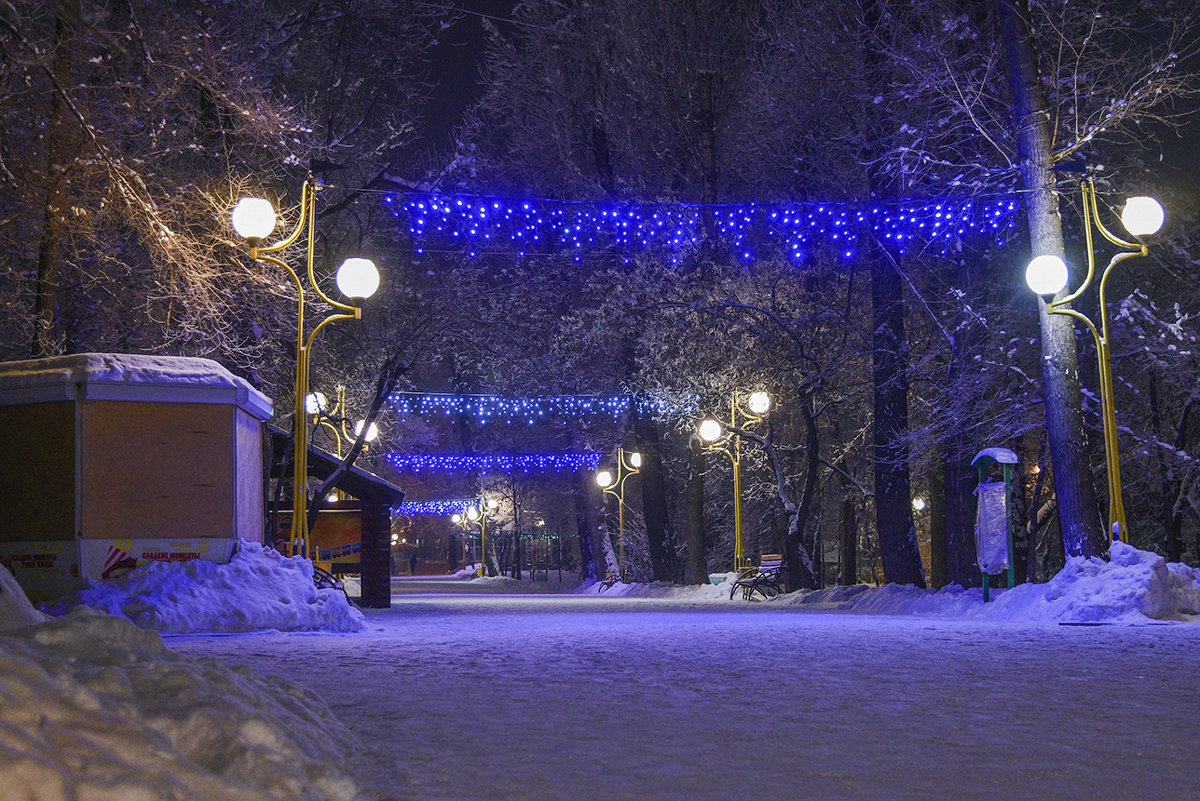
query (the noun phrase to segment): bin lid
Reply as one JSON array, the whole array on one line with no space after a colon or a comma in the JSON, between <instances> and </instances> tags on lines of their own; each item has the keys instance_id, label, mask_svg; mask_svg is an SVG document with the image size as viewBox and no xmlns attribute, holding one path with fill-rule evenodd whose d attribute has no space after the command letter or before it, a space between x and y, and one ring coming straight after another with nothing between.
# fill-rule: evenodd
<instances>
[{"instance_id":1,"label":"bin lid","mask_svg":"<svg viewBox=\"0 0 1200 801\"><path fill-rule=\"evenodd\" d=\"M971 466L975 467L982 461L989 459L1002 464L1017 464L1019 460L1017 456L1012 450L1005 448L985 448L978 453L971 461Z\"/></svg>"},{"instance_id":2,"label":"bin lid","mask_svg":"<svg viewBox=\"0 0 1200 801\"><path fill-rule=\"evenodd\" d=\"M85 399L154 402L211 403L236 405L261 420L268 420L274 412L271 401L242 378L235 376L217 362L206 358L132 354L85 353L47 358L0 363L0 407L59 401L76 401Z\"/></svg>"}]
</instances>

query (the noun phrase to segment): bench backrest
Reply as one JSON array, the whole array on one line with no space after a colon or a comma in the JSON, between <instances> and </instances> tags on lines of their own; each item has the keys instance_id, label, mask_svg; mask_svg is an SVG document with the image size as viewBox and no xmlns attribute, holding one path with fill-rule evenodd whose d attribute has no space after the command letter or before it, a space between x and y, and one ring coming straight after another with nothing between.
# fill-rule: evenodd
<instances>
[{"instance_id":1,"label":"bench backrest","mask_svg":"<svg viewBox=\"0 0 1200 801\"><path fill-rule=\"evenodd\" d=\"M759 564L760 570L770 570L782 568L783 563L783 554L761 554Z\"/></svg>"}]
</instances>

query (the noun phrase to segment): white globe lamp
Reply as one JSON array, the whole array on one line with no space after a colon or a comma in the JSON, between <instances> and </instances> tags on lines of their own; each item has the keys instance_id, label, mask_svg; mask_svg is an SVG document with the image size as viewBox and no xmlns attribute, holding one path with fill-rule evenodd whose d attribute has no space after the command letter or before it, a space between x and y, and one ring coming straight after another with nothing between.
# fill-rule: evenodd
<instances>
[{"instance_id":1,"label":"white globe lamp","mask_svg":"<svg viewBox=\"0 0 1200 801\"><path fill-rule=\"evenodd\" d=\"M1055 295L1067 285L1068 277L1068 270L1064 261L1056 255L1042 255L1034 258L1029 263L1026 270L1026 281L1030 288L1039 295Z\"/></svg>"},{"instance_id":2,"label":"white globe lamp","mask_svg":"<svg viewBox=\"0 0 1200 801\"><path fill-rule=\"evenodd\" d=\"M374 442L379 432L376 423L371 423L367 430L364 439L366 443ZM366 420L360 420L355 423L354 431L355 437L360 437Z\"/></svg>"},{"instance_id":3,"label":"white globe lamp","mask_svg":"<svg viewBox=\"0 0 1200 801\"><path fill-rule=\"evenodd\" d=\"M1164 223L1164 211L1160 203L1153 198L1144 196L1136 196L1128 199L1121 213L1121 221L1126 230L1135 237L1149 236L1158 232Z\"/></svg>"},{"instance_id":4,"label":"white globe lamp","mask_svg":"<svg viewBox=\"0 0 1200 801\"><path fill-rule=\"evenodd\" d=\"M307 394L305 397L305 409L307 414L312 415L319 415L327 409L327 399L325 395L319 391Z\"/></svg>"},{"instance_id":5,"label":"white globe lamp","mask_svg":"<svg viewBox=\"0 0 1200 801\"><path fill-rule=\"evenodd\" d=\"M232 226L239 235L246 239L254 241L265 239L274 230L276 223L276 215L271 203L263 198L240 198L233 211L231 217Z\"/></svg>"},{"instance_id":6,"label":"white globe lamp","mask_svg":"<svg viewBox=\"0 0 1200 801\"><path fill-rule=\"evenodd\" d=\"M767 413L771 407L771 401L767 392L763 391L752 392L747 401L747 406L752 413L760 416Z\"/></svg>"},{"instance_id":7,"label":"white globe lamp","mask_svg":"<svg viewBox=\"0 0 1200 801\"><path fill-rule=\"evenodd\" d=\"M707 418L700 423L698 433L702 440L711 443L715 442L721 438L723 434L723 429L720 422L712 418Z\"/></svg>"},{"instance_id":8,"label":"white globe lamp","mask_svg":"<svg viewBox=\"0 0 1200 801\"><path fill-rule=\"evenodd\" d=\"M345 260L339 268L336 275L336 282L339 289L346 297L363 299L371 297L378 288L380 281L379 273L374 263L368 259L355 257Z\"/></svg>"}]
</instances>

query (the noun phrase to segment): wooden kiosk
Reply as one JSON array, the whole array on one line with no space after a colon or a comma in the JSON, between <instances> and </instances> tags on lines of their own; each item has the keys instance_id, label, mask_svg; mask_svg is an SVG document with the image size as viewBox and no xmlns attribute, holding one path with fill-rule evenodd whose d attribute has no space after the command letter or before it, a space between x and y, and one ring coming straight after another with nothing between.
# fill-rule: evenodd
<instances>
[{"instance_id":1,"label":"wooden kiosk","mask_svg":"<svg viewBox=\"0 0 1200 801\"><path fill-rule=\"evenodd\" d=\"M272 402L248 384L209 359L116 354L82 354L0 364L0 503L4 524L0 529L0 562L8 566L34 601L62 596L91 580L113 577L145 561L202 559L226 563L238 538L261 542L263 530L263 422L272 416Z\"/></svg>"}]
</instances>

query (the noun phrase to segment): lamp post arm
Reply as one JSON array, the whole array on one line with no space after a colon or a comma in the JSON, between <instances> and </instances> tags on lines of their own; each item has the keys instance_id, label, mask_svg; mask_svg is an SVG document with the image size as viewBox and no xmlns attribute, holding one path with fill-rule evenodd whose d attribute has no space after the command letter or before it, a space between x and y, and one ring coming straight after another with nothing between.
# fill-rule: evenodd
<instances>
[{"instance_id":1,"label":"lamp post arm","mask_svg":"<svg viewBox=\"0 0 1200 801\"><path fill-rule=\"evenodd\" d=\"M307 177L303 188L299 223L294 231L284 239L268 246L257 248L259 253L273 253L284 249L295 243L307 228L311 231L315 226L315 197L318 187L316 180L310 173Z\"/></svg>"},{"instance_id":2,"label":"lamp post arm","mask_svg":"<svg viewBox=\"0 0 1200 801\"><path fill-rule=\"evenodd\" d=\"M1069 298L1059 301L1055 301L1047 304L1049 314L1057 314L1069 316L1079 320L1085 324L1092 334L1098 349L1102 348L1104 340L1100 332L1091 320L1085 315L1073 309L1065 308L1059 308L1058 305L1068 302Z\"/></svg>"},{"instance_id":3,"label":"lamp post arm","mask_svg":"<svg viewBox=\"0 0 1200 801\"><path fill-rule=\"evenodd\" d=\"M1121 252L1114 255L1102 274L1099 285L1099 306L1101 318L1101 326L1106 342L1108 337L1107 313L1106 300L1108 279L1113 269L1120 263L1129 258L1148 256L1148 250L1145 245L1137 245L1137 250Z\"/></svg>"},{"instance_id":4,"label":"lamp post arm","mask_svg":"<svg viewBox=\"0 0 1200 801\"><path fill-rule=\"evenodd\" d=\"M330 323L343 320L355 320L360 319L360 309L356 307L345 306L344 308L349 308L354 309L355 314L331 314L319 323L308 336L305 347L310 349L316 336L320 330Z\"/></svg>"},{"instance_id":5,"label":"lamp post arm","mask_svg":"<svg viewBox=\"0 0 1200 801\"><path fill-rule=\"evenodd\" d=\"M1083 186L1084 201L1085 223L1087 223L1089 218L1094 222L1096 227L1109 242L1120 247L1135 250L1145 250L1145 246L1139 243L1127 241L1117 236L1104 226L1100 218L1094 185L1090 179Z\"/></svg>"},{"instance_id":6,"label":"lamp post arm","mask_svg":"<svg viewBox=\"0 0 1200 801\"><path fill-rule=\"evenodd\" d=\"M289 265L284 261L271 255L267 255L262 248L252 247L250 255L253 261L257 261L270 263L283 269L293 281L298 292L301 304L304 302L304 292L303 285L298 273Z\"/></svg>"},{"instance_id":7,"label":"lamp post arm","mask_svg":"<svg viewBox=\"0 0 1200 801\"><path fill-rule=\"evenodd\" d=\"M332 433L334 438L338 445L338 455L341 456L341 434L338 429L330 420L323 416L318 416L315 419L318 426L326 428Z\"/></svg>"}]
</instances>

